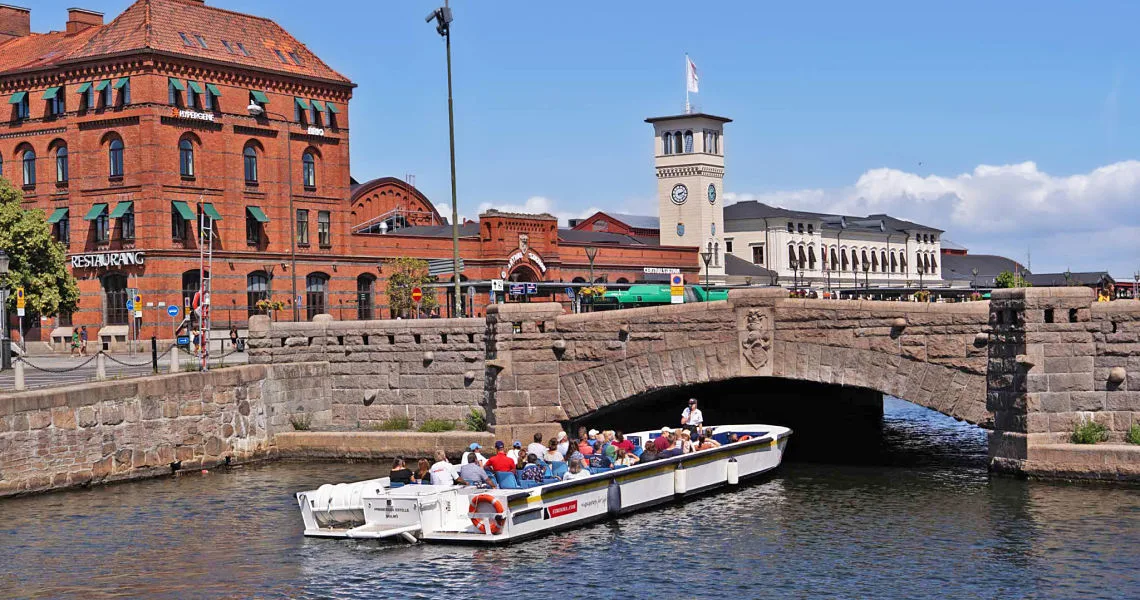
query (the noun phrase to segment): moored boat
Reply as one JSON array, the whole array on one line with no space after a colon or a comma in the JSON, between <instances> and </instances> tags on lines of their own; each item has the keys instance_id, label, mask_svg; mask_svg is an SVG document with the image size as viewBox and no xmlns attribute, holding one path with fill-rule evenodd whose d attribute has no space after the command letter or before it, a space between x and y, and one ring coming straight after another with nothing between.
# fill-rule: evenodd
<instances>
[{"instance_id":1,"label":"moored boat","mask_svg":"<svg viewBox=\"0 0 1140 600\"><path fill-rule=\"evenodd\" d=\"M708 435L722 446L624 467L591 470L592 475L569 481L556 481L519 489L479 489L471 486L418 484L406 485L392 484L387 477L351 483L329 484L296 495L308 537L322 537L486 544L501 544L578 526L717 489L736 486L739 482L770 472L780 465L791 430L785 427L753 424L707 427ZM651 442L661 432L635 432L624 436L639 447ZM741 441L729 442L734 433Z\"/></svg>"}]
</instances>

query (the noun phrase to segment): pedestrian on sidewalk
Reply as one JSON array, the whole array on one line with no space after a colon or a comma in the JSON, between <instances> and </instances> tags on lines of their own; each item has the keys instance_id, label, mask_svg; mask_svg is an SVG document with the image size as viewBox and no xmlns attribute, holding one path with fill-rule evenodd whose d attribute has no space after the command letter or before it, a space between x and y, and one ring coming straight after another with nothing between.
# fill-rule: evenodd
<instances>
[{"instance_id":1,"label":"pedestrian on sidewalk","mask_svg":"<svg viewBox=\"0 0 1140 600\"><path fill-rule=\"evenodd\" d=\"M79 339L80 343L79 350L80 348L80 356L87 356L88 333L86 325L81 326Z\"/></svg>"},{"instance_id":2,"label":"pedestrian on sidewalk","mask_svg":"<svg viewBox=\"0 0 1140 600\"><path fill-rule=\"evenodd\" d=\"M70 341L70 356L74 357L78 355L79 351L79 342L80 338L78 330L73 329Z\"/></svg>"}]
</instances>

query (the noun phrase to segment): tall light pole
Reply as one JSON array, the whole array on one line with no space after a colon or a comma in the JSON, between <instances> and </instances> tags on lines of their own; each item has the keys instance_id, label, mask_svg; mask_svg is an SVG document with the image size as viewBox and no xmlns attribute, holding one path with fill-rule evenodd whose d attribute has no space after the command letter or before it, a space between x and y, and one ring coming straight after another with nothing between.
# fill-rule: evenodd
<instances>
[{"instance_id":1,"label":"tall light pole","mask_svg":"<svg viewBox=\"0 0 1140 600\"><path fill-rule=\"evenodd\" d=\"M705 266L705 290L704 288L705 301L707 302L709 298L709 267L712 257L712 252L706 251L702 251L700 254Z\"/></svg>"},{"instance_id":2,"label":"tall light pole","mask_svg":"<svg viewBox=\"0 0 1140 600\"><path fill-rule=\"evenodd\" d=\"M584 250L589 262L589 285L594 285L594 264L595 258L598 252L598 248L593 246L587 246Z\"/></svg>"},{"instance_id":3,"label":"tall light pole","mask_svg":"<svg viewBox=\"0 0 1140 600\"><path fill-rule=\"evenodd\" d=\"M971 269L971 273L973 278L972 286L975 293L977 290L977 282L978 270L976 267Z\"/></svg>"},{"instance_id":4,"label":"tall light pole","mask_svg":"<svg viewBox=\"0 0 1140 600\"><path fill-rule=\"evenodd\" d=\"M8 337L8 318L6 310L6 305L8 297L8 290L6 281L6 277L9 271L9 265L10 261L8 256L4 250L0 249L0 324L2 324L2 329L0 329L0 370L11 368L11 349Z\"/></svg>"},{"instance_id":5,"label":"tall light pole","mask_svg":"<svg viewBox=\"0 0 1140 600\"><path fill-rule=\"evenodd\" d=\"M1132 295L1133 299L1140 299L1140 294L1137 292L1140 291L1140 270L1134 272L1134 286L1132 291Z\"/></svg>"},{"instance_id":6,"label":"tall light pole","mask_svg":"<svg viewBox=\"0 0 1140 600\"><path fill-rule=\"evenodd\" d=\"M793 271L793 284L792 291L796 292L799 286L799 276L798 278L799 265L798 261L794 255L790 258L790 265Z\"/></svg>"},{"instance_id":7,"label":"tall light pole","mask_svg":"<svg viewBox=\"0 0 1140 600\"><path fill-rule=\"evenodd\" d=\"M425 22L430 23L436 21L436 31L445 39L447 68L450 159L452 202L453 277L454 289L454 317L458 318L461 312L461 304L462 300L459 261L457 191L456 177L454 123L450 43L450 24L454 19L446 0L444 6L435 10L426 17Z\"/></svg>"},{"instance_id":8,"label":"tall light pole","mask_svg":"<svg viewBox=\"0 0 1140 600\"><path fill-rule=\"evenodd\" d=\"M865 281L864 285L865 289L869 290L869 273L870 265L864 261L862 265L863 270L865 277Z\"/></svg>"},{"instance_id":9,"label":"tall light pole","mask_svg":"<svg viewBox=\"0 0 1140 600\"><path fill-rule=\"evenodd\" d=\"M291 298L293 309L293 322L299 322L299 300L297 292L296 245L296 216L294 208L293 180L295 175L292 169L292 155L289 131L289 119L285 115L269 111L252 100L246 111L255 118L263 115L267 117L274 116L281 119L286 123L285 128L284 142L287 156L287 167L288 197L290 232L290 252Z\"/></svg>"}]
</instances>

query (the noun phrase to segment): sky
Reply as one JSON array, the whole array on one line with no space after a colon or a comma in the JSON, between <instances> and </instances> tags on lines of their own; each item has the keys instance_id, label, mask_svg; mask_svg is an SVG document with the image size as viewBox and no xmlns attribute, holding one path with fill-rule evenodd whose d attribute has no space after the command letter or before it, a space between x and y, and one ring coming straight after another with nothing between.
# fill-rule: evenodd
<instances>
[{"instance_id":1,"label":"sky","mask_svg":"<svg viewBox=\"0 0 1140 600\"><path fill-rule=\"evenodd\" d=\"M794 209L861 215L882 212L946 230L944 236L979 254L998 254L1029 263L1035 272L1108 270L1120 280L1140 270L1140 68L1139 2L802 2L631 0L560 3L525 0L454 0L452 34L459 214L472 218L489 207L579 217L600 209L656 215L650 117L683 112L685 54L698 65L701 92L691 98L697 109L734 119L725 129L725 202L754 199ZM350 108L352 173L357 180L409 175L443 213L451 211L444 42L424 20L438 0L345 0L315 4L299 0L207 0L207 4L273 18L357 85ZM34 0L32 30L62 29L68 5L88 8L115 17L130 0Z\"/></svg>"}]
</instances>

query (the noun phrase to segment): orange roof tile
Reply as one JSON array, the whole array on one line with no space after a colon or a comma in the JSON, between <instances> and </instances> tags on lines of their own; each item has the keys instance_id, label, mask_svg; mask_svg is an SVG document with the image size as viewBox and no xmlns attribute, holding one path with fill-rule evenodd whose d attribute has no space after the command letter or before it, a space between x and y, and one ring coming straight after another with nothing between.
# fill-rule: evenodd
<instances>
[{"instance_id":1,"label":"orange roof tile","mask_svg":"<svg viewBox=\"0 0 1140 600\"><path fill-rule=\"evenodd\" d=\"M73 36L60 32L16 38L0 45L0 72L50 66L62 62L146 49L236 64L256 69L269 70L348 83L352 82L319 59L303 44L272 20L218 8L193 0L138 0L110 23L85 30ZM235 45L241 42L252 56L244 56ZM284 64L273 50L280 49L289 61ZM196 35L205 38L207 48L202 48L195 40ZM229 41L235 52L229 53L222 43L223 39ZM194 45L184 44L180 32L190 37ZM292 62L289 52L295 53L300 60L300 66Z\"/></svg>"}]
</instances>

